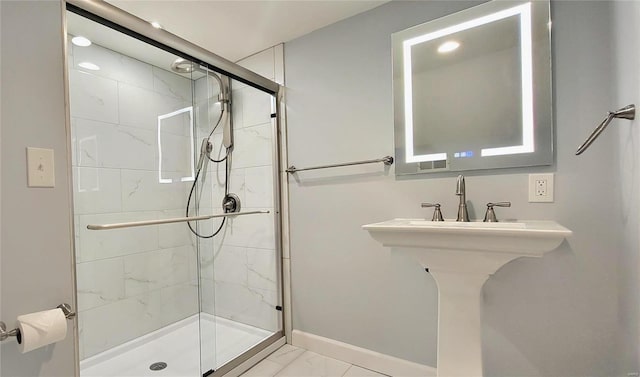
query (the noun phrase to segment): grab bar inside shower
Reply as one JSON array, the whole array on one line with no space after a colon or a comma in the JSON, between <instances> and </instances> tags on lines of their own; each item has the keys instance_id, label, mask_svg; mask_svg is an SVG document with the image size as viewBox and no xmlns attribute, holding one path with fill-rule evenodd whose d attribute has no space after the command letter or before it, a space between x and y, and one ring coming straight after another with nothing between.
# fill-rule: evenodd
<instances>
[{"instance_id":1,"label":"grab bar inside shower","mask_svg":"<svg viewBox=\"0 0 640 377\"><path fill-rule=\"evenodd\" d=\"M234 212L221 214L174 218L154 220L139 221L122 223L102 224L91 224L87 225L87 229L92 230L107 230L114 229L135 227L157 225L182 222L206 220L214 218L227 217L231 217L255 214L267 214L271 212L267 210L259 210L255 211L239 212Z\"/></svg>"},{"instance_id":2,"label":"grab bar inside shower","mask_svg":"<svg viewBox=\"0 0 640 377\"><path fill-rule=\"evenodd\" d=\"M394 160L392 156L385 156L385 157L378 159L361 161L342 163L328 165L324 165L312 167L302 168L298 168L293 165L286 169L286 173L294 173L299 171L320 169L338 167L355 165L375 163L382 162L387 166L393 164Z\"/></svg>"}]
</instances>

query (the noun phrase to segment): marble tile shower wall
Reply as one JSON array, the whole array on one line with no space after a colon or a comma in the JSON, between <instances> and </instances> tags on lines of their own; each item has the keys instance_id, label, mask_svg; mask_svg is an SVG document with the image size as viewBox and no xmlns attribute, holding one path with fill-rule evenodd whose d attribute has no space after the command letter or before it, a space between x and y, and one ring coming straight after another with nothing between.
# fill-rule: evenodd
<instances>
[{"instance_id":1,"label":"marble tile shower wall","mask_svg":"<svg viewBox=\"0 0 640 377\"><path fill-rule=\"evenodd\" d=\"M232 104L234 135L234 145L228 190L241 198L243 211L260 210L269 210L270 214L239 217L227 221L219 236L201 243L201 271L202 311L271 331L277 331L279 312L274 309L278 302L276 244L273 213L274 205L273 158L274 144L272 132L272 96L235 81L232 84ZM270 48L239 63L269 78L274 79L275 50ZM214 211L219 211L224 193L224 164L212 164L209 168L211 186L206 187L211 192ZM207 98L206 93L216 93L217 88L207 88L207 82L203 79L196 81L196 98ZM221 130L217 129L212 140L215 146L221 145ZM210 131L210 127L199 125L200 138Z\"/></svg>"},{"instance_id":2,"label":"marble tile shower wall","mask_svg":"<svg viewBox=\"0 0 640 377\"><path fill-rule=\"evenodd\" d=\"M69 65L73 160L79 324L81 358L86 358L194 314L198 312L198 277L195 241L183 224L178 224L104 231L88 231L85 225L183 216L190 182L159 183L158 158L157 117L192 105L191 80L95 45L88 47L71 46ZM190 134L185 122L177 121L162 131L163 176L184 176L191 151ZM101 67L99 71L83 70L77 63L89 61Z\"/></svg>"}]
</instances>

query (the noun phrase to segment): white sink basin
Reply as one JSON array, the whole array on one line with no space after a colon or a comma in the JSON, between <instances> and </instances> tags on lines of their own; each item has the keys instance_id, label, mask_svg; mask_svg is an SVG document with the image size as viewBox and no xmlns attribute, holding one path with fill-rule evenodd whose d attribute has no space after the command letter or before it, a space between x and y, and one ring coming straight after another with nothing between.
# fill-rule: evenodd
<instances>
[{"instance_id":1,"label":"white sink basin","mask_svg":"<svg viewBox=\"0 0 640 377\"><path fill-rule=\"evenodd\" d=\"M374 239L391 248L393 252L411 257L427 269L437 282L439 292L438 343L437 370L438 376L482 376L481 333L481 289L487 279L498 269L510 261L520 257L539 257L559 246L565 238L571 235L571 231L552 221L527 221L490 223L478 222L459 222L451 221L437 222L419 219L394 219L388 221L364 225L363 229L367 230Z\"/></svg>"},{"instance_id":2,"label":"white sink basin","mask_svg":"<svg viewBox=\"0 0 640 377\"><path fill-rule=\"evenodd\" d=\"M464 222L448 221L440 222L418 219L404 219L401 218L362 226L375 239L385 246L396 247L411 247L472 252L491 252L517 254L521 256L540 256L545 253L556 248L567 236L571 235L571 231L552 221L526 221L489 223L491 222Z\"/></svg>"},{"instance_id":3,"label":"white sink basin","mask_svg":"<svg viewBox=\"0 0 640 377\"><path fill-rule=\"evenodd\" d=\"M408 225L413 226L427 227L448 228L454 229L461 228L473 228L480 229L478 228L499 229L522 229L526 228L526 223L516 222L481 222L477 221L471 222L457 222L452 220L442 221L419 220L407 219L395 219L398 221L398 225L402 225L406 224L406 220L408 220Z\"/></svg>"}]
</instances>

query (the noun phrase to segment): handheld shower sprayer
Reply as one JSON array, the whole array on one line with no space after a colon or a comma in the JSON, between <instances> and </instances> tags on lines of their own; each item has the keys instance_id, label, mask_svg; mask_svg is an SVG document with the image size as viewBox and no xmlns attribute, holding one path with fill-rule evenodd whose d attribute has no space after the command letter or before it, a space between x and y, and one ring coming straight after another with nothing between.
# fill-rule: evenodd
<instances>
[{"instance_id":1,"label":"handheld shower sprayer","mask_svg":"<svg viewBox=\"0 0 640 377\"><path fill-rule=\"evenodd\" d=\"M204 167L205 171L208 162L210 159L210 155L213 150L213 146L211 142L210 142L208 138L204 138L201 144L200 155L197 166L197 171L199 171Z\"/></svg>"}]
</instances>

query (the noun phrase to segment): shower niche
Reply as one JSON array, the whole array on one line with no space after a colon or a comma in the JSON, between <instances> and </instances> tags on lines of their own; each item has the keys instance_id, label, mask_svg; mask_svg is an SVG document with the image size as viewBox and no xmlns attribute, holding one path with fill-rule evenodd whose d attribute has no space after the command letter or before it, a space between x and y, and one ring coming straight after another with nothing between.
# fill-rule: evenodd
<instances>
[{"instance_id":1,"label":"shower niche","mask_svg":"<svg viewBox=\"0 0 640 377\"><path fill-rule=\"evenodd\" d=\"M278 224L277 151L274 95L221 75L201 62L194 63L184 55L171 53L85 17L87 13L70 6L67 16L68 42L67 51L70 107L78 312L81 376L147 376L162 370L163 375L180 376L221 375L255 353L282 338L281 297ZM223 214L223 198L233 195L242 205L238 216L102 230L88 230L87 225L105 225Z\"/></svg>"}]
</instances>

